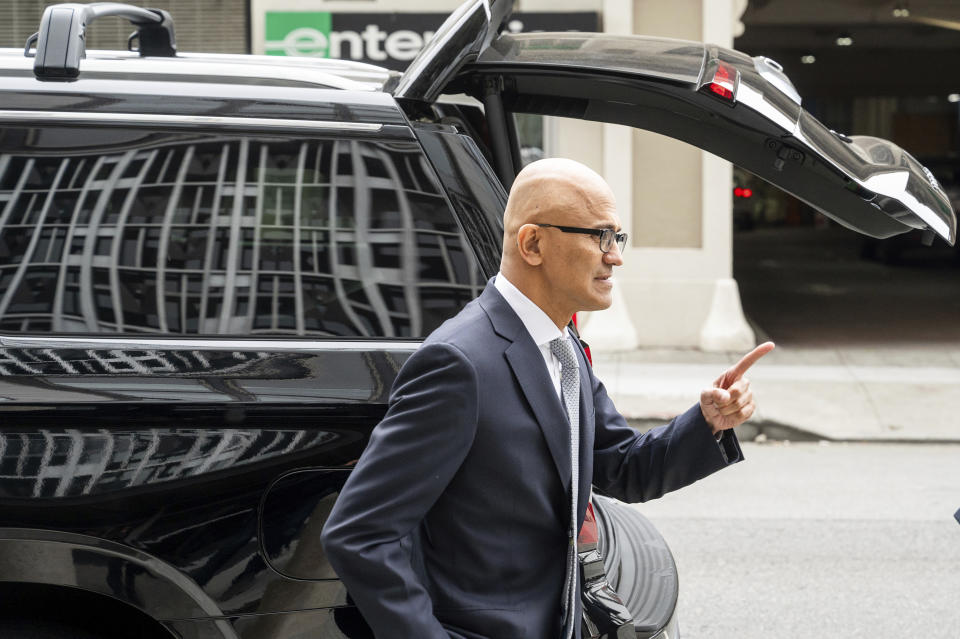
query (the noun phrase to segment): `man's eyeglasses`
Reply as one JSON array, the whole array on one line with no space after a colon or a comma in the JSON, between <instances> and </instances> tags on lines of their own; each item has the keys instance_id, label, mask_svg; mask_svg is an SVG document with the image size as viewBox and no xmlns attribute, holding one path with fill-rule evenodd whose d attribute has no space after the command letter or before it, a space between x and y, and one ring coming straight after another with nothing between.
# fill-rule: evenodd
<instances>
[{"instance_id":1,"label":"man's eyeglasses","mask_svg":"<svg viewBox=\"0 0 960 639\"><path fill-rule=\"evenodd\" d=\"M537 226L557 229L565 233L575 233L592 235L599 237L600 248L602 252L608 253L612 248L615 241L621 253L624 251L628 235L622 232L616 232L611 229L596 229L556 225L544 223L535 223Z\"/></svg>"}]
</instances>

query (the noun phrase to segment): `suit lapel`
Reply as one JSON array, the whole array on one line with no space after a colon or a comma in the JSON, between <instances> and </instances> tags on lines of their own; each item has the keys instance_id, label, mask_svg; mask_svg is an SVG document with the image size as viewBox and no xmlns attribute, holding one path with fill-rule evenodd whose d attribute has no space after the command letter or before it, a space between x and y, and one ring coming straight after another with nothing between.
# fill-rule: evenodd
<instances>
[{"instance_id":1,"label":"suit lapel","mask_svg":"<svg viewBox=\"0 0 960 639\"><path fill-rule=\"evenodd\" d=\"M554 390L553 383L543 363L540 351L527 334L526 345L522 340L515 342L505 350L505 355L536 418L554 461L565 491L569 489L571 474L570 440L566 415Z\"/></svg>"},{"instance_id":2,"label":"suit lapel","mask_svg":"<svg viewBox=\"0 0 960 639\"><path fill-rule=\"evenodd\" d=\"M537 421L552 457L565 491L569 489L571 474L570 443L566 415L554 388L540 351L516 314L490 281L479 299L480 304L487 314L496 332L512 342L505 350L504 354Z\"/></svg>"}]
</instances>

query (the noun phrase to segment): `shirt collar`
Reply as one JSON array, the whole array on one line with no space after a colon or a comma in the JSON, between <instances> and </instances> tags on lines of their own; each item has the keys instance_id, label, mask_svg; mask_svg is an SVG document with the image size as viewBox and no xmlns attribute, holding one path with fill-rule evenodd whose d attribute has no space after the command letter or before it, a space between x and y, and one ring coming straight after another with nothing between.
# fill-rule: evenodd
<instances>
[{"instance_id":1,"label":"shirt collar","mask_svg":"<svg viewBox=\"0 0 960 639\"><path fill-rule=\"evenodd\" d=\"M566 331L561 332L545 312L524 294L499 271L494 282L495 287L503 296L508 304L519 317L521 321L533 339L534 343L539 346L547 344L557 337L566 337Z\"/></svg>"}]
</instances>

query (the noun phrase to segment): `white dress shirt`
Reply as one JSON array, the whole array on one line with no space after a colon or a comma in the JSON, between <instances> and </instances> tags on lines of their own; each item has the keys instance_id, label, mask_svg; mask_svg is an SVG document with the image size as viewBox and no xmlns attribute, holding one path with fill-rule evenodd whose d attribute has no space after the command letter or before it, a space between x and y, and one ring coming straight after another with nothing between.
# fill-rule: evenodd
<instances>
[{"instance_id":1,"label":"white dress shirt","mask_svg":"<svg viewBox=\"0 0 960 639\"><path fill-rule=\"evenodd\" d=\"M493 284L517 315L539 349L543 358L558 397L563 401L561 393L561 365L559 359L551 352L550 341L559 337L572 338L566 326L562 333L544 311L526 296L499 271Z\"/></svg>"}]
</instances>

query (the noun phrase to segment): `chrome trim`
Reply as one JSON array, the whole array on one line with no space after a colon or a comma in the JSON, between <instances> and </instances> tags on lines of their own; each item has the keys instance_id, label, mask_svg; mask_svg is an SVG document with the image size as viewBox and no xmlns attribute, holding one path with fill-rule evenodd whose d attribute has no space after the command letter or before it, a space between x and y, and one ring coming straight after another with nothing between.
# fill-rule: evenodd
<instances>
[{"instance_id":1,"label":"chrome trim","mask_svg":"<svg viewBox=\"0 0 960 639\"><path fill-rule=\"evenodd\" d=\"M313 353L320 352L390 351L413 352L421 345L420 341L358 341L338 340L333 341L307 340L302 338L258 340L229 338L217 339L153 339L118 337L114 338L74 337L27 337L0 335L0 348L120 349L133 350L222 351L291 352Z\"/></svg>"},{"instance_id":2,"label":"chrome trim","mask_svg":"<svg viewBox=\"0 0 960 639\"><path fill-rule=\"evenodd\" d=\"M769 58L762 56L755 56L753 60L755 68L759 75L791 100L797 105L801 105L802 99L790 80L783 72L783 68L780 64Z\"/></svg>"},{"instance_id":3,"label":"chrome trim","mask_svg":"<svg viewBox=\"0 0 960 639\"><path fill-rule=\"evenodd\" d=\"M58 124L96 124L106 122L141 125L171 124L176 125L257 128L293 128L315 130L346 130L372 132L379 132L384 125L375 123L344 122L242 117L191 115L118 113L86 113L62 111L0 110L0 122L42 120Z\"/></svg>"},{"instance_id":4,"label":"chrome trim","mask_svg":"<svg viewBox=\"0 0 960 639\"><path fill-rule=\"evenodd\" d=\"M856 180L859 184L875 193L895 199L901 203L911 212L919 218L941 237L947 240L951 239L951 227L943 220L928 206L921 202L914 194L909 192L907 188L911 172L904 170L872 175L865 180Z\"/></svg>"},{"instance_id":5,"label":"chrome trim","mask_svg":"<svg viewBox=\"0 0 960 639\"><path fill-rule=\"evenodd\" d=\"M915 194L908 191L907 187L911 172L900 167L891 166L887 171L875 170L871 175L861 178L853 173L852 169L842 164L803 133L801 124L798 120L792 136L807 149L817 155L820 160L831 166L859 186L873 193L891 198L902 205L905 213L911 213L951 245L956 242L955 229L942 219L928 206L920 201ZM931 185L934 191L952 208L942 190ZM885 215L894 216L891 212L881 208Z\"/></svg>"},{"instance_id":6,"label":"chrome trim","mask_svg":"<svg viewBox=\"0 0 960 639\"><path fill-rule=\"evenodd\" d=\"M278 56L235 54L178 53L175 58L141 57L136 52L87 49L83 65L83 76L89 77L93 74L155 74L172 76L167 80L188 81L195 76L206 77L256 78L281 81L294 81L328 88L367 91L379 91L395 72L370 64L346 60L306 57L289 58ZM24 57L22 49L0 48L0 68L32 71L33 59Z\"/></svg>"},{"instance_id":7,"label":"chrome trim","mask_svg":"<svg viewBox=\"0 0 960 639\"><path fill-rule=\"evenodd\" d=\"M736 95L737 101L742 104L749 107L775 124L786 134L793 134L797 129L797 122L790 115L785 113L767 100L762 90L755 89L746 82L740 81Z\"/></svg>"}]
</instances>

